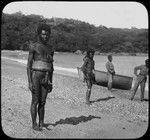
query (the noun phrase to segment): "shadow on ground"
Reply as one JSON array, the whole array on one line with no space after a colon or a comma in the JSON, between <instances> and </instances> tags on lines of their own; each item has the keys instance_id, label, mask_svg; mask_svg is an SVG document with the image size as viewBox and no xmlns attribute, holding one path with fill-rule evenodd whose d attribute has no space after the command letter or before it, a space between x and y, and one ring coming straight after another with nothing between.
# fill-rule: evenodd
<instances>
[{"instance_id":1,"label":"shadow on ground","mask_svg":"<svg viewBox=\"0 0 150 140\"><path fill-rule=\"evenodd\" d=\"M105 98L100 98L93 101L89 101L92 103L97 102L110 100L111 99L116 97L107 97Z\"/></svg>"},{"instance_id":2,"label":"shadow on ground","mask_svg":"<svg viewBox=\"0 0 150 140\"><path fill-rule=\"evenodd\" d=\"M137 97L138 98L134 98L133 101L136 101L141 102L141 99ZM147 98L143 99L142 101L149 102L149 99L145 99Z\"/></svg>"},{"instance_id":3,"label":"shadow on ground","mask_svg":"<svg viewBox=\"0 0 150 140\"><path fill-rule=\"evenodd\" d=\"M101 117L89 115L90 116L85 117L87 116L73 117L68 118L64 119L61 119L53 124L49 123L45 123L44 126L44 127L48 129L49 124L50 125L55 126L61 124L67 124L76 125L80 123L89 121L96 118L97 119L101 119Z\"/></svg>"}]
</instances>

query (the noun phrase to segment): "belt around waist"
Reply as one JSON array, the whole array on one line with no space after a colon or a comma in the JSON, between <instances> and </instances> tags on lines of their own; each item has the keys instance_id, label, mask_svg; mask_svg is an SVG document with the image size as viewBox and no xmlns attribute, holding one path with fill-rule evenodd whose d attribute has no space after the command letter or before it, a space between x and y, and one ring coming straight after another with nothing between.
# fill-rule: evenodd
<instances>
[{"instance_id":1,"label":"belt around waist","mask_svg":"<svg viewBox=\"0 0 150 140\"><path fill-rule=\"evenodd\" d=\"M50 63L42 61L34 61L32 65L32 70L46 71L52 71L52 63Z\"/></svg>"}]
</instances>

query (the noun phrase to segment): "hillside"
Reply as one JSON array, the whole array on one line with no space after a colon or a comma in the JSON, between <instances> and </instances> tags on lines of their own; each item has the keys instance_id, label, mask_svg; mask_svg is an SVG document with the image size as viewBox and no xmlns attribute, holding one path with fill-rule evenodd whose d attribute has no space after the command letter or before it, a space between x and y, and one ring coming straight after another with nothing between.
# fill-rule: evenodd
<instances>
[{"instance_id":1,"label":"hillside","mask_svg":"<svg viewBox=\"0 0 150 140\"><path fill-rule=\"evenodd\" d=\"M29 43L36 41L36 28L40 22L45 22L51 25L52 31L50 42L54 47L56 51L67 52L74 52L78 50L84 51L88 48L92 48L97 51L102 53L113 52L118 53L122 52L131 53L148 53L148 29L141 29L133 28L129 29L123 28L125 29L119 28L108 28L101 25L97 27L88 23L81 21L72 19L60 18L53 17L48 19L40 15L25 15L19 12L12 14L8 14L2 13L1 36L1 49L10 50L28 50Z\"/></svg>"}]
</instances>

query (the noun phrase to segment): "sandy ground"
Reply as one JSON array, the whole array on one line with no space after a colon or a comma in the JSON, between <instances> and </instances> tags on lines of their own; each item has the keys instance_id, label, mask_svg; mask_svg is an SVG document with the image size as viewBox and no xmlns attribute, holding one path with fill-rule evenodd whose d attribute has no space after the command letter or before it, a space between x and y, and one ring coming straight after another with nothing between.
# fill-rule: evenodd
<instances>
[{"instance_id":1,"label":"sandy ground","mask_svg":"<svg viewBox=\"0 0 150 140\"><path fill-rule=\"evenodd\" d=\"M77 78L55 73L53 80L54 88L52 92L48 94L46 105L45 123L47 124L47 128L41 132L34 131L31 127L30 107L31 99L31 94L28 88L26 70L26 66L14 61L3 59L2 58L1 65L1 109L2 127L3 131L7 136L15 138L101 138L135 138L142 137L146 133L148 126L148 101L139 102L140 92L137 93L134 101L129 100L130 95L129 91L114 90L112 93L116 98L111 98L109 93L106 88L94 85L92 91L91 100L93 105L89 106L85 105L85 96L86 88L81 81ZM148 99L148 93L146 93L145 98Z\"/></svg>"}]
</instances>

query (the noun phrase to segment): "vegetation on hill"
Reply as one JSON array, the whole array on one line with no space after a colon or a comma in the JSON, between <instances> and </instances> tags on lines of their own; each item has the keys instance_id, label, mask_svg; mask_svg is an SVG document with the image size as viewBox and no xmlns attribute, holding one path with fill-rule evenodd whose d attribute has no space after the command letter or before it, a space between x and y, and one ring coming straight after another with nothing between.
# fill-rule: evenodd
<instances>
[{"instance_id":1,"label":"vegetation on hill","mask_svg":"<svg viewBox=\"0 0 150 140\"><path fill-rule=\"evenodd\" d=\"M65 52L75 52L78 50L84 51L88 48L92 48L96 51L103 53L112 52L118 53L122 52L129 53L148 53L148 29L141 29L133 28L129 29L125 28L108 28L101 25L97 27L88 23L81 21L72 19L60 18L45 18L40 15L25 15L19 12L12 14L7 14L3 13L1 17L2 20L1 25L1 49L10 50L28 50L29 43L36 41L36 28L40 22L45 22L51 25L52 31L50 42L54 47L56 51Z\"/></svg>"}]
</instances>

